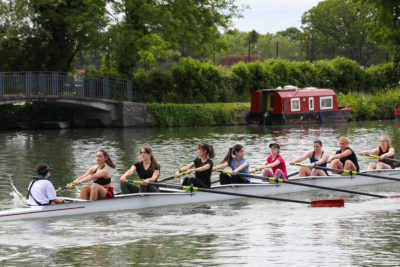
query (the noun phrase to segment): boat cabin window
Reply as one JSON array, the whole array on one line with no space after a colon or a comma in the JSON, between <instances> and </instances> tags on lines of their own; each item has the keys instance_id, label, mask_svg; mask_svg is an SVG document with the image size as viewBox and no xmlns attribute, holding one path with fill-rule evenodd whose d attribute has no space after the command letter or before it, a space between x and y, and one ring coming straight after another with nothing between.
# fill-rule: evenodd
<instances>
[{"instance_id":1,"label":"boat cabin window","mask_svg":"<svg viewBox=\"0 0 400 267\"><path fill-rule=\"evenodd\" d=\"M314 110L314 98L313 97L309 97L309 110Z\"/></svg>"},{"instance_id":2,"label":"boat cabin window","mask_svg":"<svg viewBox=\"0 0 400 267\"><path fill-rule=\"evenodd\" d=\"M291 101L291 111L300 111L300 98L292 98Z\"/></svg>"},{"instance_id":3,"label":"boat cabin window","mask_svg":"<svg viewBox=\"0 0 400 267\"><path fill-rule=\"evenodd\" d=\"M332 109L333 107L333 98L332 96L328 96L326 97L320 97L320 108L321 110L326 109Z\"/></svg>"}]
</instances>

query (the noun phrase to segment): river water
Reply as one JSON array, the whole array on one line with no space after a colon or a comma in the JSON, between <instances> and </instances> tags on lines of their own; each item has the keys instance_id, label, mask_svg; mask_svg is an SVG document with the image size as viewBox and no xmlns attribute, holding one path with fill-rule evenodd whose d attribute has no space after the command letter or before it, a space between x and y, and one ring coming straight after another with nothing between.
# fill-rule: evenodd
<instances>
[{"instance_id":1,"label":"river water","mask_svg":"<svg viewBox=\"0 0 400 267\"><path fill-rule=\"evenodd\" d=\"M0 223L0 266L240 266L392 266L400 264L400 199L379 199L330 191L319 191L279 197L306 200L345 198L345 208L312 208L306 205L257 199L247 199L130 211L59 217ZM95 153L100 148L107 149L118 168L112 170L113 184L119 191L118 178L139 158L138 150L141 145L151 145L155 156L161 165L161 178L169 177L179 168L189 163L196 155L196 144L204 141L214 145L216 156L213 163L218 163L224 156L230 146L239 143L245 145L245 156L249 158L252 166L260 165L268 155L268 143L277 142L281 143L281 155L289 162L311 148L313 139L318 138L322 140L325 152L332 153L338 149L338 137L348 136L354 151L375 148L379 135L389 135L395 149L400 152L400 124L394 121L341 124L325 126L280 127L272 128L257 126L199 128L137 129L75 129L48 131L34 131L0 132L0 209L14 208L22 203L21 195L26 196L28 183L34 174L35 165L41 161L48 162L53 169L53 184L58 188L73 180L95 164ZM400 194L400 183L391 182L378 185L355 188L360 191L388 195ZM361 169L365 170L371 159L359 156ZM288 166L288 174L298 171L294 166ZM70 196L77 196L77 192L66 192Z\"/></svg>"}]
</instances>

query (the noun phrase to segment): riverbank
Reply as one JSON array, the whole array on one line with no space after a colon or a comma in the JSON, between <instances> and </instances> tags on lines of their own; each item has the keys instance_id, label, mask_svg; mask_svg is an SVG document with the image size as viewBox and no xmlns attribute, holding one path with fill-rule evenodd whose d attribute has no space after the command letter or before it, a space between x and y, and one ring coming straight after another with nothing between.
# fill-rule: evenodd
<instances>
[{"instance_id":1,"label":"riverbank","mask_svg":"<svg viewBox=\"0 0 400 267\"><path fill-rule=\"evenodd\" d=\"M130 109L125 111L130 119L129 125L143 127L162 127L223 126L247 124L246 119L246 115L250 109L250 103L246 102L238 102L236 103L183 104L163 103L136 104L141 106L141 109ZM400 91L397 87L393 89L385 89L373 94L368 94L356 92L342 93L337 94L339 106L348 106L352 108L350 119L352 121L381 120L394 119L394 111L397 105ZM63 107L59 107L34 103L27 103L25 107L21 105L8 105L0 106L0 130L10 130L19 129L18 122L55 120L60 121L72 121L73 117L68 117L68 114ZM105 127L99 123L91 127ZM123 102L130 106L136 103L128 102ZM71 126L81 128L77 125Z\"/></svg>"}]
</instances>

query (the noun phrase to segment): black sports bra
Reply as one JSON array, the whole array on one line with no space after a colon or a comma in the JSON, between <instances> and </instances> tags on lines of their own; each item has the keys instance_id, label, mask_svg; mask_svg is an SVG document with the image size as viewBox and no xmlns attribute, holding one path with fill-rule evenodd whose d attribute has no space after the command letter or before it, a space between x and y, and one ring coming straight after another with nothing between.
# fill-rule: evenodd
<instances>
[{"instance_id":1,"label":"black sports bra","mask_svg":"<svg viewBox=\"0 0 400 267\"><path fill-rule=\"evenodd\" d=\"M101 177L102 178L98 178L94 179L94 183L102 185L106 185L111 183L111 178L107 178ZM93 172L96 173L97 171L97 167L96 170ZM106 166L104 166L100 169L102 169Z\"/></svg>"}]
</instances>

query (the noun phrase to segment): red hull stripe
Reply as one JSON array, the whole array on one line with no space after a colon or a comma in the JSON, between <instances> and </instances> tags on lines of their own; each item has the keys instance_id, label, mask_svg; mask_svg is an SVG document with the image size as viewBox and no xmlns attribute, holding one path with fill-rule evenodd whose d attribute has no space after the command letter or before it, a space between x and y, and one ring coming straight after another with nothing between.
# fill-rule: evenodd
<instances>
[{"instance_id":1,"label":"red hull stripe","mask_svg":"<svg viewBox=\"0 0 400 267\"><path fill-rule=\"evenodd\" d=\"M46 210L42 211L28 212L22 213L10 214L4 215L0 215L0 217L12 216L25 215L30 214L41 213L57 211L69 210L85 208L86 207L82 206L80 207L66 208L60 209Z\"/></svg>"}]
</instances>

